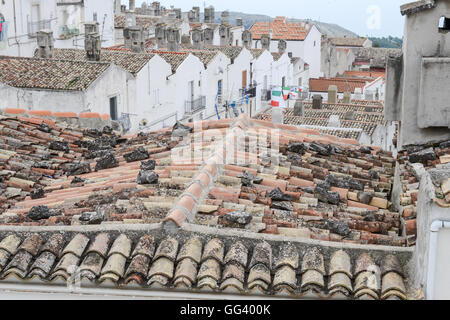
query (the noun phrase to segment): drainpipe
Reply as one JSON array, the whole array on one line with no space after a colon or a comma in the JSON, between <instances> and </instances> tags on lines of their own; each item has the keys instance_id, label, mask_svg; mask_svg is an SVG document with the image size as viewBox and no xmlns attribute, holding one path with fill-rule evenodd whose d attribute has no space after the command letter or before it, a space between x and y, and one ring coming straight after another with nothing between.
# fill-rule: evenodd
<instances>
[{"instance_id":1,"label":"drainpipe","mask_svg":"<svg viewBox=\"0 0 450 320\"><path fill-rule=\"evenodd\" d=\"M14 18L14 22L15 40L16 44L18 47L18 55L20 58L21 54L20 49L20 45L19 41L17 37L17 25L16 8L16 0L13 0L13 6Z\"/></svg>"},{"instance_id":2,"label":"drainpipe","mask_svg":"<svg viewBox=\"0 0 450 320\"><path fill-rule=\"evenodd\" d=\"M431 224L430 231L429 258L428 263L427 286L427 300L434 300L434 283L436 264L437 248L438 236L440 229L450 229L450 221L436 220Z\"/></svg>"}]
</instances>

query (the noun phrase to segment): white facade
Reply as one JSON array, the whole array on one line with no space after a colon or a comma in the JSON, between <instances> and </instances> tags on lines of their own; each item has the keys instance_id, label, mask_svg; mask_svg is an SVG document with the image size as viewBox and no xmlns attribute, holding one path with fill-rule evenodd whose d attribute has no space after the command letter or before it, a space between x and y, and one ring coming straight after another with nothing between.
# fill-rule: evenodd
<instances>
[{"instance_id":1,"label":"white facade","mask_svg":"<svg viewBox=\"0 0 450 320\"><path fill-rule=\"evenodd\" d=\"M292 57L297 57L302 59L309 64L310 68L310 76L313 78L318 78L322 76L321 70L321 33L315 25L312 25L307 36L303 41L299 40L286 40L287 44L286 53L292 53ZM270 46L270 52L278 52L278 40L272 40ZM253 48L261 48L261 40L253 40Z\"/></svg>"},{"instance_id":2,"label":"white facade","mask_svg":"<svg viewBox=\"0 0 450 320\"><path fill-rule=\"evenodd\" d=\"M60 48L84 48L84 23L95 21L99 23L99 31L102 41L102 47L114 46L115 42L114 15L114 1L84 0L84 4L76 3L70 0L63 1L58 1L57 12L57 23L54 35L56 40L55 47Z\"/></svg>"},{"instance_id":3,"label":"white facade","mask_svg":"<svg viewBox=\"0 0 450 320\"><path fill-rule=\"evenodd\" d=\"M36 89L27 89L11 87L6 85L0 84L0 95L3 97L0 100L0 109L13 108L19 108L28 110L48 110L54 112L73 112L77 113L86 112L95 112L101 114L110 114L110 98L117 97L117 108L118 114L130 112L130 108L126 84L131 75L122 69L112 64L90 87L83 91L46 90Z\"/></svg>"},{"instance_id":4,"label":"white facade","mask_svg":"<svg viewBox=\"0 0 450 320\"><path fill-rule=\"evenodd\" d=\"M206 94L205 86L203 84L205 76L205 69L203 64L200 59L190 54L188 56L173 74L169 76L167 91L169 92L168 97L170 101L165 109L165 113L168 114L177 113L177 120L188 120L192 119L193 121L200 120L203 116L204 110L194 114L186 114L186 102L196 100L200 98Z\"/></svg>"},{"instance_id":5,"label":"white facade","mask_svg":"<svg viewBox=\"0 0 450 320\"><path fill-rule=\"evenodd\" d=\"M245 27L243 26L233 26L235 27L231 27L230 33L232 37L233 40L232 43L233 46L243 46L242 35L245 29Z\"/></svg>"},{"instance_id":6,"label":"white facade","mask_svg":"<svg viewBox=\"0 0 450 320\"><path fill-rule=\"evenodd\" d=\"M274 60L272 54L266 50L257 58L253 60L252 70L253 72L253 77L252 81L257 84L256 92L255 105L254 110L252 110L251 115L255 115L255 112L260 112L266 106L262 100L263 91L270 90L272 86L272 68L274 64Z\"/></svg>"},{"instance_id":7,"label":"white facade","mask_svg":"<svg viewBox=\"0 0 450 320\"><path fill-rule=\"evenodd\" d=\"M222 105L220 102L224 103L224 93L228 91L227 84L228 84L227 73L226 71L231 62L229 58L224 54L222 52L218 52L217 56L209 63L205 71L204 81L203 82L205 87L204 91L206 96L206 108L205 113L203 119L217 119L217 111L222 119L223 114L223 110ZM218 94L219 88L219 81L221 85L221 97L217 99L217 104L218 110L216 111L215 104L216 106L216 98Z\"/></svg>"},{"instance_id":8,"label":"white facade","mask_svg":"<svg viewBox=\"0 0 450 320\"><path fill-rule=\"evenodd\" d=\"M235 101L240 105L242 96L239 90L250 85L250 74L251 68L250 64L253 60L253 56L249 50L245 48L243 48L240 54L235 58L233 63L227 67L227 77L228 81L227 85L224 98L230 102Z\"/></svg>"},{"instance_id":9,"label":"white facade","mask_svg":"<svg viewBox=\"0 0 450 320\"><path fill-rule=\"evenodd\" d=\"M293 84L304 89L304 90L309 88L309 81L310 77L309 72L309 67L305 62L305 61L300 58L296 58L294 63L292 64L293 72Z\"/></svg>"},{"instance_id":10,"label":"white facade","mask_svg":"<svg viewBox=\"0 0 450 320\"><path fill-rule=\"evenodd\" d=\"M0 55L27 57L32 57L37 48L37 44L35 35L37 31L44 29L50 29L54 30L56 26L56 0L49 0L45 1L41 0L32 1L28 0L18 0L10 1L0 1L0 23L2 20L2 31L0 37Z\"/></svg>"},{"instance_id":11,"label":"white facade","mask_svg":"<svg viewBox=\"0 0 450 320\"><path fill-rule=\"evenodd\" d=\"M136 76L129 79L127 87L129 92L130 118L133 130L137 129L140 125L145 126L163 119L160 117L170 116L167 112L168 108L171 104L171 94L168 90L168 82L167 77L172 74L170 65L164 59L156 54L137 74ZM170 117L166 121L162 121L158 124L162 126L168 121L171 121Z\"/></svg>"}]
</instances>

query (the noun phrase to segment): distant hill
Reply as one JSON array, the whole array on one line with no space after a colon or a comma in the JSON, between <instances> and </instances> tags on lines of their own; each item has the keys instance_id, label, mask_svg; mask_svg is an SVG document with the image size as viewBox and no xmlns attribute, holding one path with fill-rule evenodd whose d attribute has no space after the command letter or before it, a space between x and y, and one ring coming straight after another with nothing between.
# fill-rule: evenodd
<instances>
[{"instance_id":1,"label":"distant hill","mask_svg":"<svg viewBox=\"0 0 450 320\"><path fill-rule=\"evenodd\" d=\"M390 37L384 37L380 38L374 37L369 37L369 38L373 43L373 47L388 48L402 48L403 40L400 38L394 37L388 36Z\"/></svg>"},{"instance_id":2,"label":"distant hill","mask_svg":"<svg viewBox=\"0 0 450 320\"><path fill-rule=\"evenodd\" d=\"M321 33L329 36L330 37L357 37L359 36L355 33L339 26L340 25L326 23L322 22L318 22L313 20L301 19L288 19L288 21L295 22L308 22L317 26ZM234 25L237 17L242 17L245 28L248 29L257 21L273 21L272 17L266 15L250 14L239 12L234 12L230 11L229 14L229 18L230 24ZM215 14L217 23L221 23L221 12L216 12Z\"/></svg>"}]
</instances>

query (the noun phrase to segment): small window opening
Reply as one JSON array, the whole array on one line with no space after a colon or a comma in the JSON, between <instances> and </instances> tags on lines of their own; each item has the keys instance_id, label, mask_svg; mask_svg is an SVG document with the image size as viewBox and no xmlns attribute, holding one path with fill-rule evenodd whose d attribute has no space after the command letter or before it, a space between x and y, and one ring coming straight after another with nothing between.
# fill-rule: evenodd
<instances>
[{"instance_id":1,"label":"small window opening","mask_svg":"<svg viewBox=\"0 0 450 320\"><path fill-rule=\"evenodd\" d=\"M441 19L439 21L439 31L444 31L446 32L450 31L450 18L445 17L441 17Z\"/></svg>"}]
</instances>

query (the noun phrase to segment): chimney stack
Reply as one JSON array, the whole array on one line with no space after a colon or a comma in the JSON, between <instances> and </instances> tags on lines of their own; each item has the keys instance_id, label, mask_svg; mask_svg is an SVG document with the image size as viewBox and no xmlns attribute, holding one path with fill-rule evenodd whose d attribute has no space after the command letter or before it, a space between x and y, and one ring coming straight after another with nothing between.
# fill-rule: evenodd
<instances>
[{"instance_id":1,"label":"chimney stack","mask_svg":"<svg viewBox=\"0 0 450 320\"><path fill-rule=\"evenodd\" d=\"M242 34L242 36L243 46L247 48L247 49L251 49L252 45L252 34L249 30L245 30Z\"/></svg>"},{"instance_id":2,"label":"chimney stack","mask_svg":"<svg viewBox=\"0 0 450 320\"><path fill-rule=\"evenodd\" d=\"M38 54L40 58L49 59L53 58L54 44L53 32L50 30L42 30L38 32L37 33Z\"/></svg>"},{"instance_id":3,"label":"chimney stack","mask_svg":"<svg viewBox=\"0 0 450 320\"><path fill-rule=\"evenodd\" d=\"M129 0L129 11L134 12L135 10L135 0Z\"/></svg>"},{"instance_id":4,"label":"chimney stack","mask_svg":"<svg viewBox=\"0 0 450 320\"><path fill-rule=\"evenodd\" d=\"M154 10L154 15L156 16L160 16L161 14L161 9L160 2L154 1L151 5Z\"/></svg>"},{"instance_id":5,"label":"chimney stack","mask_svg":"<svg viewBox=\"0 0 450 320\"><path fill-rule=\"evenodd\" d=\"M323 99L322 95L318 94L314 95L313 96L313 104L312 108L315 109L322 109L322 103Z\"/></svg>"},{"instance_id":6,"label":"chimney stack","mask_svg":"<svg viewBox=\"0 0 450 320\"><path fill-rule=\"evenodd\" d=\"M202 50L204 46L204 34L200 28L195 28L192 32L192 40L194 49L198 50Z\"/></svg>"},{"instance_id":7,"label":"chimney stack","mask_svg":"<svg viewBox=\"0 0 450 320\"><path fill-rule=\"evenodd\" d=\"M95 32L90 32L92 33L85 34L85 47L87 58L90 61L100 61L101 55L101 41L100 34Z\"/></svg>"},{"instance_id":8,"label":"chimney stack","mask_svg":"<svg viewBox=\"0 0 450 320\"><path fill-rule=\"evenodd\" d=\"M176 17L176 19L182 19L182 12L180 8L175 8L174 10Z\"/></svg>"},{"instance_id":9,"label":"chimney stack","mask_svg":"<svg viewBox=\"0 0 450 320\"><path fill-rule=\"evenodd\" d=\"M219 28L220 42L220 46L226 46L230 45L230 29L227 25L223 24L221 24Z\"/></svg>"},{"instance_id":10,"label":"chimney stack","mask_svg":"<svg viewBox=\"0 0 450 320\"><path fill-rule=\"evenodd\" d=\"M339 128L341 127L340 119L338 115L331 115L328 122L328 127Z\"/></svg>"},{"instance_id":11,"label":"chimney stack","mask_svg":"<svg viewBox=\"0 0 450 320\"><path fill-rule=\"evenodd\" d=\"M126 22L125 27L129 27L136 26L136 13L132 12L126 12L125 15Z\"/></svg>"},{"instance_id":12,"label":"chimney stack","mask_svg":"<svg viewBox=\"0 0 450 320\"><path fill-rule=\"evenodd\" d=\"M227 25L229 25L229 12L227 11L223 11L221 14L221 23Z\"/></svg>"},{"instance_id":13,"label":"chimney stack","mask_svg":"<svg viewBox=\"0 0 450 320\"><path fill-rule=\"evenodd\" d=\"M210 6L206 8L205 9L204 16L205 14L204 22L207 23L214 23L215 21L215 8L212 6Z\"/></svg>"},{"instance_id":14,"label":"chimney stack","mask_svg":"<svg viewBox=\"0 0 450 320\"><path fill-rule=\"evenodd\" d=\"M87 22L84 24L85 28L85 35L88 35L92 33L99 33L99 23L95 21L91 22Z\"/></svg>"},{"instance_id":15,"label":"chimney stack","mask_svg":"<svg viewBox=\"0 0 450 320\"><path fill-rule=\"evenodd\" d=\"M294 106L294 116L297 116L304 117L304 110L303 101L301 99L297 99Z\"/></svg>"},{"instance_id":16,"label":"chimney stack","mask_svg":"<svg viewBox=\"0 0 450 320\"><path fill-rule=\"evenodd\" d=\"M351 102L351 93L350 91L346 91L345 93L344 91L343 102L345 104L350 104Z\"/></svg>"},{"instance_id":17,"label":"chimney stack","mask_svg":"<svg viewBox=\"0 0 450 320\"><path fill-rule=\"evenodd\" d=\"M209 45L213 45L214 35L214 30L211 28L207 28L203 30L204 36L204 38L205 44Z\"/></svg>"},{"instance_id":18,"label":"chimney stack","mask_svg":"<svg viewBox=\"0 0 450 320\"><path fill-rule=\"evenodd\" d=\"M270 35L264 34L266 35L262 35L261 39L261 43L262 49L266 49L266 50L270 51L270 46L271 40Z\"/></svg>"},{"instance_id":19,"label":"chimney stack","mask_svg":"<svg viewBox=\"0 0 450 320\"><path fill-rule=\"evenodd\" d=\"M284 122L284 112L283 108L273 107L272 110L272 122L276 124L283 124Z\"/></svg>"},{"instance_id":20,"label":"chimney stack","mask_svg":"<svg viewBox=\"0 0 450 320\"><path fill-rule=\"evenodd\" d=\"M188 16L189 22L200 22L200 8L198 7L194 7L188 12Z\"/></svg>"},{"instance_id":21,"label":"chimney stack","mask_svg":"<svg viewBox=\"0 0 450 320\"><path fill-rule=\"evenodd\" d=\"M281 39L280 41L279 39L278 45L278 49L280 54L282 54L286 51L287 47L287 42L285 40Z\"/></svg>"},{"instance_id":22,"label":"chimney stack","mask_svg":"<svg viewBox=\"0 0 450 320\"><path fill-rule=\"evenodd\" d=\"M243 18L242 17L238 17L236 20L236 25L239 26L243 26Z\"/></svg>"},{"instance_id":23,"label":"chimney stack","mask_svg":"<svg viewBox=\"0 0 450 320\"><path fill-rule=\"evenodd\" d=\"M328 103L331 104L336 104L337 102L337 97L338 89L336 85L330 85L328 89Z\"/></svg>"},{"instance_id":24,"label":"chimney stack","mask_svg":"<svg viewBox=\"0 0 450 320\"><path fill-rule=\"evenodd\" d=\"M121 12L121 1L119 0L115 0L115 14L120 14Z\"/></svg>"},{"instance_id":25,"label":"chimney stack","mask_svg":"<svg viewBox=\"0 0 450 320\"><path fill-rule=\"evenodd\" d=\"M181 39L180 30L176 28L168 28L167 31L167 35L168 51L174 52L178 52L179 50L180 41Z\"/></svg>"},{"instance_id":26,"label":"chimney stack","mask_svg":"<svg viewBox=\"0 0 450 320\"><path fill-rule=\"evenodd\" d=\"M161 23L158 23L155 28L155 35L157 39L157 47L158 49L165 48L167 44L166 41L166 28L165 24Z\"/></svg>"},{"instance_id":27,"label":"chimney stack","mask_svg":"<svg viewBox=\"0 0 450 320\"><path fill-rule=\"evenodd\" d=\"M139 26L135 26L131 28L130 27L131 45L131 51L135 53L140 53L144 52L145 48L145 43L143 35L143 28Z\"/></svg>"}]
</instances>

